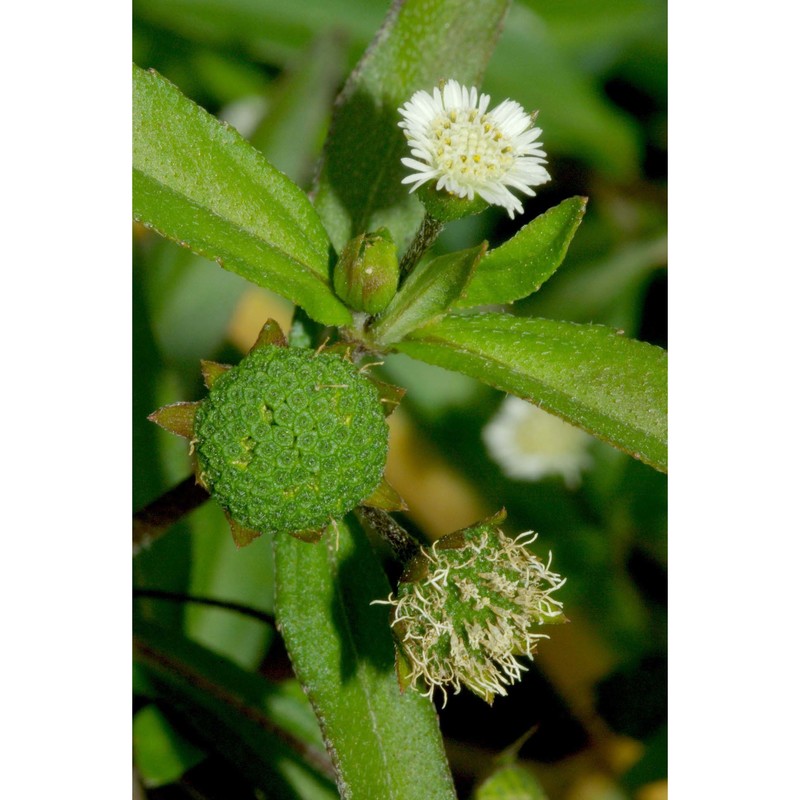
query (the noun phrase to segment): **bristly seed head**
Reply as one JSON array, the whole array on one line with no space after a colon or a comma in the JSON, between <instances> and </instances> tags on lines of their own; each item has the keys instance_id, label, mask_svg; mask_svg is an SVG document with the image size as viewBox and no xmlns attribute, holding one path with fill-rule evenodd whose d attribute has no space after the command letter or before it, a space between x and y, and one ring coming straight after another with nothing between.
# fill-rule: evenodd
<instances>
[{"instance_id":1,"label":"bristly seed head","mask_svg":"<svg viewBox=\"0 0 800 800\"><path fill-rule=\"evenodd\" d=\"M407 683L423 680L430 697L438 686L446 698L446 687L452 687L456 694L464 686L491 703L495 694L507 695L506 687L519 680L526 668L515 656L534 656L539 639L549 638L539 630L543 624L565 622L561 602L552 598L552 593L563 585L564 580L526 548L537 537L531 531L511 540L497 527L504 517L502 513L485 522L444 537L422 551L408 567L394 596L383 602L393 606L392 627L407 669Z\"/></svg>"}]
</instances>

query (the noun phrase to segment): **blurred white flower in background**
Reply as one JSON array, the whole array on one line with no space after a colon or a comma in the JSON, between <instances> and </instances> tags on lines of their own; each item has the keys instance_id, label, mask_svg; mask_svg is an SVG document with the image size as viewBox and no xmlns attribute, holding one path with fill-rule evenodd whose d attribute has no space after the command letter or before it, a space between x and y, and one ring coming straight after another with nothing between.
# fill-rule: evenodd
<instances>
[{"instance_id":1,"label":"blurred white flower in background","mask_svg":"<svg viewBox=\"0 0 800 800\"><path fill-rule=\"evenodd\" d=\"M590 435L529 403L514 396L508 396L483 431L483 438L491 457L497 462L508 477L524 480L536 481L550 475L560 475L568 488L575 489L580 483L582 470L591 467L592 459L587 449L592 439Z\"/></svg>"}]
</instances>

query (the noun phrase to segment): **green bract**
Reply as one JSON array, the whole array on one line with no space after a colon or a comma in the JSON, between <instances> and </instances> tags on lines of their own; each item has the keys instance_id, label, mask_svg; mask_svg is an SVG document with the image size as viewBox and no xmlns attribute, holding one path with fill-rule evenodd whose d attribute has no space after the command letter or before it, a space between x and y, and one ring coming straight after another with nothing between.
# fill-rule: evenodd
<instances>
[{"instance_id":1,"label":"green bract","mask_svg":"<svg viewBox=\"0 0 800 800\"><path fill-rule=\"evenodd\" d=\"M215 378L207 399L198 406L193 427L199 479L238 525L263 533L317 529L348 512L378 488L387 456L388 429L377 389L352 363L337 355L284 347L267 346L254 349L240 364Z\"/></svg>"}]
</instances>

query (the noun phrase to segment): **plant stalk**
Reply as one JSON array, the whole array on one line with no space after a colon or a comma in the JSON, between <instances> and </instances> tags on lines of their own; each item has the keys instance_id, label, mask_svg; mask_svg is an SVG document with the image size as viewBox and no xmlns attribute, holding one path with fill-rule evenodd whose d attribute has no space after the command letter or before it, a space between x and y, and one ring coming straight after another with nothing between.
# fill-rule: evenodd
<instances>
[{"instance_id":1,"label":"plant stalk","mask_svg":"<svg viewBox=\"0 0 800 800\"><path fill-rule=\"evenodd\" d=\"M400 525L385 511L370 507L362 506L357 509L356 513L362 523L366 524L380 536L391 548L397 560L404 566L417 554L420 548L420 544Z\"/></svg>"},{"instance_id":2,"label":"plant stalk","mask_svg":"<svg viewBox=\"0 0 800 800\"><path fill-rule=\"evenodd\" d=\"M133 515L133 552L134 556L162 535L185 515L202 505L210 496L203 487L196 483L195 476L191 475Z\"/></svg>"},{"instance_id":3,"label":"plant stalk","mask_svg":"<svg viewBox=\"0 0 800 800\"><path fill-rule=\"evenodd\" d=\"M432 245L444 227L445 223L432 217L427 212L413 240L406 251L399 265L400 286L417 264L425 253Z\"/></svg>"}]
</instances>

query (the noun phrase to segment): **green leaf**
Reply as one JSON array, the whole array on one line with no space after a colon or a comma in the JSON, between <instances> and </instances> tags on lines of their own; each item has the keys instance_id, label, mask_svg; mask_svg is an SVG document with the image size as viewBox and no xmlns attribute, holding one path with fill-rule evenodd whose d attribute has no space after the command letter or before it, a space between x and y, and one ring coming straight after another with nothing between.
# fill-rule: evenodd
<instances>
[{"instance_id":1,"label":"green leaf","mask_svg":"<svg viewBox=\"0 0 800 800\"><path fill-rule=\"evenodd\" d=\"M497 770L478 787L474 796L474 800L547 800L545 793L536 778L520 764L510 764Z\"/></svg>"},{"instance_id":2,"label":"green leaf","mask_svg":"<svg viewBox=\"0 0 800 800\"><path fill-rule=\"evenodd\" d=\"M159 701L181 724L181 729L191 733L193 741L202 742L209 752L215 752L237 767L245 777L271 797L334 800L336 793L329 779L330 764L327 758L316 722L305 698L289 685L276 685L185 638L178 631L146 623L137 619L134 623L134 657L161 696ZM313 792L294 788L300 784L313 787Z\"/></svg>"},{"instance_id":3,"label":"green leaf","mask_svg":"<svg viewBox=\"0 0 800 800\"><path fill-rule=\"evenodd\" d=\"M155 239L147 242L147 268L143 275L152 320L153 334L168 363L179 362L181 366L196 372L198 360L215 352L225 340L231 318L243 292L250 288L250 284L239 276L221 269L214 263L194 254L166 239Z\"/></svg>"},{"instance_id":4,"label":"green leaf","mask_svg":"<svg viewBox=\"0 0 800 800\"><path fill-rule=\"evenodd\" d=\"M299 185L306 186L312 176L313 167L318 158L336 91L345 74L343 38L334 32L319 37L296 60L296 66L283 74L276 84L269 110L249 138L252 144L266 156L269 161Z\"/></svg>"},{"instance_id":5,"label":"green leaf","mask_svg":"<svg viewBox=\"0 0 800 800\"><path fill-rule=\"evenodd\" d=\"M402 253L423 217L422 206L400 182L409 170L399 162L409 149L397 123L401 120L397 109L419 89L431 91L440 79L454 78L469 85L478 84L486 64L494 48L509 0L407 0L394 3L381 30L349 79L337 103L315 203L337 252L353 236L385 226L389 228Z\"/></svg>"},{"instance_id":6,"label":"green leaf","mask_svg":"<svg viewBox=\"0 0 800 800\"><path fill-rule=\"evenodd\" d=\"M475 377L499 389L527 399L662 471L667 471L667 354L660 348L623 337L611 328L540 319L519 318L491 312L472 316L452 316L416 331L394 348L421 360Z\"/></svg>"},{"instance_id":7,"label":"green leaf","mask_svg":"<svg viewBox=\"0 0 800 800\"><path fill-rule=\"evenodd\" d=\"M609 68L624 53L620 47L648 32L658 45L664 43L664 0L611 0L601 3L591 0L527 0L535 11L518 3L513 4L495 54L487 69L483 89L492 95L492 106L509 96L529 110L540 109L546 151L581 159L607 174L634 176L639 158L636 125L619 112L598 87ZM389 0L307 0L301 3L276 0L136 0L134 15L156 26L176 31L182 39L227 45L268 63L283 65L295 59L315 35L335 28L347 34L353 55L361 52L378 27ZM635 76L652 81L654 76L651 55ZM451 76L444 67L425 88L429 90L437 80ZM412 42L414 58L432 51L419 48ZM168 65L177 71L181 63Z\"/></svg>"},{"instance_id":8,"label":"green leaf","mask_svg":"<svg viewBox=\"0 0 800 800\"><path fill-rule=\"evenodd\" d=\"M521 303L515 310L519 315L558 318L566 312L573 321L605 324L629 330L637 330L642 309L642 294L647 283L652 280L655 271L667 265L667 236L660 236L626 243L599 258L577 261L570 259L569 270L564 269L540 292Z\"/></svg>"},{"instance_id":9,"label":"green leaf","mask_svg":"<svg viewBox=\"0 0 800 800\"><path fill-rule=\"evenodd\" d=\"M316 711L336 769L340 793L351 800L454 800L455 796L432 703L411 689L401 695L394 668L394 649L386 607L370 603L388 596L390 587L362 529L350 518L339 526L338 541L331 531L319 544L306 544L286 535L275 537L276 567L276 608L279 627L296 673Z\"/></svg>"},{"instance_id":10,"label":"green leaf","mask_svg":"<svg viewBox=\"0 0 800 800\"><path fill-rule=\"evenodd\" d=\"M296 57L312 38L326 31L340 30L361 49L352 55L354 61L377 30L389 4L387 0L307 0L298 3L286 0L136 0L134 15L152 25L174 31L183 39L212 43L248 53L254 58L272 64L281 64Z\"/></svg>"},{"instance_id":11,"label":"green leaf","mask_svg":"<svg viewBox=\"0 0 800 800\"><path fill-rule=\"evenodd\" d=\"M666 29L666 0L522 0L522 5L527 6L547 24L556 42L576 55L585 54L593 49L611 51L612 56L628 42L649 35L663 40ZM597 62L588 61L594 66Z\"/></svg>"},{"instance_id":12,"label":"green leaf","mask_svg":"<svg viewBox=\"0 0 800 800\"><path fill-rule=\"evenodd\" d=\"M134 66L134 166L133 175L134 215L139 221L254 283L273 290L305 308L312 317L328 324L347 324L351 315L332 292L328 272L328 241L321 222L301 190L275 169L231 127L221 123L189 100L161 76Z\"/></svg>"},{"instance_id":13,"label":"green leaf","mask_svg":"<svg viewBox=\"0 0 800 800\"><path fill-rule=\"evenodd\" d=\"M176 732L155 705L151 704L141 709L134 717L132 738L133 744L134 762L146 787L158 787L177 781L186 771L200 762L204 756L203 751L193 745Z\"/></svg>"},{"instance_id":14,"label":"green leaf","mask_svg":"<svg viewBox=\"0 0 800 800\"><path fill-rule=\"evenodd\" d=\"M192 569L189 592L195 596L216 598L239 603L266 612L272 612L273 578L271 537L265 535L252 543L246 555L238 550L232 540L230 527L220 507L215 503L207 503L188 517L187 522L191 526ZM267 646L273 635L272 629L261 621L223 609L192 603L186 606L185 630L189 637L246 668L255 669L263 658Z\"/></svg>"},{"instance_id":15,"label":"green leaf","mask_svg":"<svg viewBox=\"0 0 800 800\"><path fill-rule=\"evenodd\" d=\"M513 238L487 253L469 286L463 299L456 303L458 307L467 308L472 306L511 303L535 292L551 277L563 261L570 243L584 215L587 201L586 197L573 197L548 210L524 226Z\"/></svg>"},{"instance_id":16,"label":"green leaf","mask_svg":"<svg viewBox=\"0 0 800 800\"><path fill-rule=\"evenodd\" d=\"M377 343L385 344L400 340L412 330L439 319L463 296L478 265L486 252L486 242L476 247L436 258L414 270L373 327L372 332Z\"/></svg>"}]
</instances>

